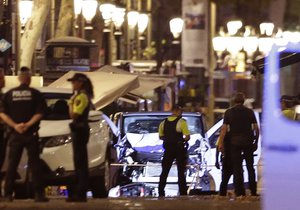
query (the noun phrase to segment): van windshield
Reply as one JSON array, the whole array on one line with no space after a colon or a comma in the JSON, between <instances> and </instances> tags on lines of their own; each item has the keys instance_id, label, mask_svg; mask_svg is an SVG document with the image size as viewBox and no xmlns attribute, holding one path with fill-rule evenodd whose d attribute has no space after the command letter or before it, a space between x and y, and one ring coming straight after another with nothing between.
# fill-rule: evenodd
<instances>
[{"instance_id":1,"label":"van windshield","mask_svg":"<svg viewBox=\"0 0 300 210\"><path fill-rule=\"evenodd\" d=\"M159 126L162 121L168 117L167 115L157 115L152 116L146 115L148 116L128 116L124 118L123 131L124 134L129 133L139 134L143 134L158 133ZM188 126L191 133L192 134L202 134L203 132L203 127L201 121L201 117L199 116L183 116L184 119L187 120Z\"/></svg>"}]
</instances>

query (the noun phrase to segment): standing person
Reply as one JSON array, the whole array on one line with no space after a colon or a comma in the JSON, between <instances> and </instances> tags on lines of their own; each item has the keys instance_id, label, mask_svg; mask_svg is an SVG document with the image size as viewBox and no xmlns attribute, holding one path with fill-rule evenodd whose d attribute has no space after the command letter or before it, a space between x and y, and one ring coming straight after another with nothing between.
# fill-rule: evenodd
<instances>
[{"instance_id":1,"label":"standing person","mask_svg":"<svg viewBox=\"0 0 300 210\"><path fill-rule=\"evenodd\" d=\"M223 153L221 153L222 173L222 182L221 180L219 195L222 196L227 196L227 188L230 178L233 174L233 170L231 157L230 146L230 141L229 134L227 133L224 139L224 149ZM218 148L220 144L220 138L219 138L216 144L217 148L216 157L216 162L215 164L216 168L220 169L219 159L220 153L219 149Z\"/></svg>"},{"instance_id":2,"label":"standing person","mask_svg":"<svg viewBox=\"0 0 300 210\"><path fill-rule=\"evenodd\" d=\"M295 104L296 99L295 101L294 97L286 95L283 95L280 100L281 104L282 114L288 119L292 120L296 120L296 116L295 107L294 107L296 103Z\"/></svg>"},{"instance_id":3,"label":"standing person","mask_svg":"<svg viewBox=\"0 0 300 210\"><path fill-rule=\"evenodd\" d=\"M172 110L172 115L162 122L159 127L159 135L161 140L163 140L163 145L165 150L164 155L162 162L162 172L160 176L159 189L159 196L161 197L166 195L164 190L169 172L173 163L174 159L176 159L178 172L178 177L179 191L180 195L187 195L187 190L185 174L186 169L187 157L187 151L185 147L185 143L190 140L190 132L188 128L187 122L182 118L182 108L176 105Z\"/></svg>"},{"instance_id":4,"label":"standing person","mask_svg":"<svg viewBox=\"0 0 300 210\"><path fill-rule=\"evenodd\" d=\"M245 159L248 172L249 176L249 187L251 191L251 196L257 196L257 190L254 166L254 153L257 149L258 142L259 136L259 130L255 116L253 110L247 108L243 105L245 100L245 95L242 93L236 93L234 100L235 105L231 108L226 111L224 118L224 123L221 130L220 141L219 147L220 151L224 152L225 146L224 138L229 128L230 142L230 149L233 169L235 193L237 197L244 196L246 195L244 186L243 169L242 162L243 164L243 158Z\"/></svg>"},{"instance_id":5,"label":"standing person","mask_svg":"<svg viewBox=\"0 0 300 210\"><path fill-rule=\"evenodd\" d=\"M68 202L86 202L87 200L86 194L88 189L88 161L87 144L89 140L90 130L88 122L88 117L91 105L91 100L94 96L93 89L91 82L87 76L81 73L77 73L71 78L67 80L72 83L74 94L70 100L69 104L69 108L70 116L73 121L70 125L72 139L73 151L73 157L75 169L76 182L76 186L74 194L67 199Z\"/></svg>"},{"instance_id":6,"label":"standing person","mask_svg":"<svg viewBox=\"0 0 300 210\"><path fill-rule=\"evenodd\" d=\"M8 166L5 181L5 200L12 201L13 197L14 185L17 173L17 168L19 164L24 148L27 149L29 169L31 170L35 193L35 202L47 202L48 200L45 196L44 188L42 184L40 166L39 168L40 161L39 154L38 131L40 122L46 110L46 103L41 93L37 90L29 87L31 82L31 73L28 67L21 67L18 78L20 82L20 86L9 91L4 95L3 104L0 109L0 116L5 123L7 123L11 130L8 139L9 144Z\"/></svg>"}]
</instances>

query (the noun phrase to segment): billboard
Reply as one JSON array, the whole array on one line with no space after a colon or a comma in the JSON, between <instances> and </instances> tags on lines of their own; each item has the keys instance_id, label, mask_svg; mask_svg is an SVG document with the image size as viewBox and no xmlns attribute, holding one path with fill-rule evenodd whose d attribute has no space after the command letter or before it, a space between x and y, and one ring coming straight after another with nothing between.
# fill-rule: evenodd
<instances>
[{"instance_id":1,"label":"billboard","mask_svg":"<svg viewBox=\"0 0 300 210\"><path fill-rule=\"evenodd\" d=\"M209 9L208 4L209 4L207 0L182 0L182 9L183 13L182 15L185 22L182 34L182 60L183 64L187 67L202 67L206 68L208 65L208 56L209 24L208 20L209 16L208 9Z\"/></svg>"}]
</instances>

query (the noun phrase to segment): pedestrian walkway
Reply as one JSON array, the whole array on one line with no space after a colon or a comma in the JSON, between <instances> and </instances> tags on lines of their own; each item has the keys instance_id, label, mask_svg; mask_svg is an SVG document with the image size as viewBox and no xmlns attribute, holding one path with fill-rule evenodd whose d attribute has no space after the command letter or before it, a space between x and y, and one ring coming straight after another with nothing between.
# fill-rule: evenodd
<instances>
[{"instance_id":1,"label":"pedestrian walkway","mask_svg":"<svg viewBox=\"0 0 300 210\"><path fill-rule=\"evenodd\" d=\"M86 203L66 203L64 199L53 199L48 203L35 203L31 200L18 200L11 203L0 203L0 209L5 210L5 209L22 210L41 210L62 210L60 209L85 210L197 210L201 209L212 210L241 210L239 209L248 210L261 210L261 204L259 200L248 197L243 200L239 200L219 199L215 196L190 196L188 197L164 198L160 199L156 198L129 198L107 199L90 200Z\"/></svg>"}]
</instances>

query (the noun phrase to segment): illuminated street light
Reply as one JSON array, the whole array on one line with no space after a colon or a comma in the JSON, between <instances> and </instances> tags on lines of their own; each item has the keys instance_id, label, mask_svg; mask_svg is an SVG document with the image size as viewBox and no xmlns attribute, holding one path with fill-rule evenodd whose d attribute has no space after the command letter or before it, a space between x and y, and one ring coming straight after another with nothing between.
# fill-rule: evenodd
<instances>
[{"instance_id":1,"label":"illuminated street light","mask_svg":"<svg viewBox=\"0 0 300 210\"><path fill-rule=\"evenodd\" d=\"M32 15L33 1L29 0L21 0L19 3L20 19L21 25L24 27L28 20L31 16Z\"/></svg>"},{"instance_id":2,"label":"illuminated street light","mask_svg":"<svg viewBox=\"0 0 300 210\"><path fill-rule=\"evenodd\" d=\"M86 23L91 23L91 22L94 17L96 13L98 3L97 0L84 0L82 6L82 14L86 20L88 22Z\"/></svg>"},{"instance_id":3,"label":"illuminated street light","mask_svg":"<svg viewBox=\"0 0 300 210\"><path fill-rule=\"evenodd\" d=\"M260 37L258 41L259 51L265 54L266 55L270 52L275 41L275 39L271 37Z\"/></svg>"},{"instance_id":4,"label":"illuminated street light","mask_svg":"<svg viewBox=\"0 0 300 210\"><path fill-rule=\"evenodd\" d=\"M273 35L274 25L273 23L269 22L265 22L260 24L260 29L261 35L273 36L271 35Z\"/></svg>"},{"instance_id":5,"label":"illuminated street light","mask_svg":"<svg viewBox=\"0 0 300 210\"><path fill-rule=\"evenodd\" d=\"M282 33L282 37L286 40L287 40L287 42L297 43L300 42L300 32L285 31Z\"/></svg>"},{"instance_id":6,"label":"illuminated street light","mask_svg":"<svg viewBox=\"0 0 300 210\"><path fill-rule=\"evenodd\" d=\"M105 22L110 22L112 19L115 13L116 6L113 4L109 3L105 3L100 5L99 9Z\"/></svg>"},{"instance_id":7,"label":"illuminated street light","mask_svg":"<svg viewBox=\"0 0 300 210\"><path fill-rule=\"evenodd\" d=\"M214 37L213 40L213 47L216 52L223 52L225 51L227 46L226 43L226 37L222 36L216 36L218 37Z\"/></svg>"},{"instance_id":8,"label":"illuminated street light","mask_svg":"<svg viewBox=\"0 0 300 210\"><path fill-rule=\"evenodd\" d=\"M229 21L227 24L228 34L231 35L235 35L238 31L238 30L242 28L243 24L241 20L232 20L234 21Z\"/></svg>"},{"instance_id":9,"label":"illuminated street light","mask_svg":"<svg viewBox=\"0 0 300 210\"><path fill-rule=\"evenodd\" d=\"M122 35L122 33L120 29L124 22L125 18L125 9L123 8L115 8L114 12L113 13L112 20L117 30L116 29L115 35Z\"/></svg>"},{"instance_id":10,"label":"illuminated street light","mask_svg":"<svg viewBox=\"0 0 300 210\"><path fill-rule=\"evenodd\" d=\"M227 37L226 43L227 45L227 51L231 53L231 55L236 56L239 52L240 51L243 49L243 38L241 37L235 36L231 36L233 37Z\"/></svg>"},{"instance_id":11,"label":"illuminated street light","mask_svg":"<svg viewBox=\"0 0 300 210\"><path fill-rule=\"evenodd\" d=\"M136 11L130 11L130 13L129 11L127 15L128 23L128 24L130 28L134 28L138 23L139 13Z\"/></svg>"},{"instance_id":12,"label":"illuminated street light","mask_svg":"<svg viewBox=\"0 0 300 210\"><path fill-rule=\"evenodd\" d=\"M174 18L172 19L171 19L169 23L170 27L170 30L173 35L175 39L179 38L181 33L182 33L184 24L184 20L181 18Z\"/></svg>"},{"instance_id":13,"label":"illuminated street light","mask_svg":"<svg viewBox=\"0 0 300 210\"><path fill-rule=\"evenodd\" d=\"M139 14L138 23L138 30L140 34L143 34L147 27L149 22L149 18L147 14Z\"/></svg>"},{"instance_id":14,"label":"illuminated street light","mask_svg":"<svg viewBox=\"0 0 300 210\"><path fill-rule=\"evenodd\" d=\"M76 17L81 14L83 2L83 0L74 0L74 12Z\"/></svg>"}]
</instances>

